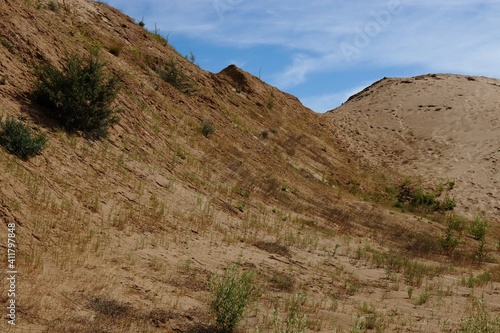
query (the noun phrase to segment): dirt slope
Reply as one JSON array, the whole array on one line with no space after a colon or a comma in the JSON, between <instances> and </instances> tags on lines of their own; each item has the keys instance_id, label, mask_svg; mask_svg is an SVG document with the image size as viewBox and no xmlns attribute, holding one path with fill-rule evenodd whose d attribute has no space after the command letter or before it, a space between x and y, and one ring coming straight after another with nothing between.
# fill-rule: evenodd
<instances>
[{"instance_id":1,"label":"dirt slope","mask_svg":"<svg viewBox=\"0 0 500 333\"><path fill-rule=\"evenodd\" d=\"M485 212L494 217L500 213L500 80L482 77L473 77L439 74L441 75L426 75L407 79L385 78L351 98L339 108L330 111L327 115L337 128L336 134L350 151L363 157L373 164L384 165L408 174L420 175L429 180L452 180L457 183L453 193L458 202L458 209L473 214Z\"/></svg>"},{"instance_id":2,"label":"dirt slope","mask_svg":"<svg viewBox=\"0 0 500 333\"><path fill-rule=\"evenodd\" d=\"M473 259L478 243L465 231L455 256L445 255L438 245L446 227L428 219L362 200L363 192L351 191L359 181L369 190L375 174L387 172L385 167L367 164L342 146L338 125L304 107L298 100L232 65L216 74L203 71L180 55L161 37L144 30L132 19L104 4L83 0L50 1L10 0L0 2L0 87L0 116L19 116L30 127L46 132L50 141L42 154L23 162L0 148L0 228L3 239L9 224L16 224L17 258L17 326L0 322L1 332L212 332L213 317L207 312L208 280L231 262L239 262L244 269L253 269L264 293L246 314L239 332L275 331L275 322L284 322L292 296L305 291L307 297L300 311L307 315L308 332L349 331L357 327L402 332L456 329L479 293L483 293L488 314L500 310L498 255L493 239L486 240L487 261ZM67 134L45 115L47 111L32 102L33 66L48 62L60 67L71 53L87 54L97 47L108 71L120 75L123 87L114 104L122 111L107 140L93 141L77 134ZM189 84L188 94L164 81L157 73L173 62ZM471 273L474 278L485 271L489 280L470 285L460 282ZM7 279L2 279L0 301L5 305L9 303ZM215 125L215 132L206 138L202 133L203 122ZM2 251L6 251L6 241L1 242ZM422 303L416 297L428 295ZM396 179L404 174L390 173ZM281 318L272 317L280 310Z\"/></svg>"}]
</instances>

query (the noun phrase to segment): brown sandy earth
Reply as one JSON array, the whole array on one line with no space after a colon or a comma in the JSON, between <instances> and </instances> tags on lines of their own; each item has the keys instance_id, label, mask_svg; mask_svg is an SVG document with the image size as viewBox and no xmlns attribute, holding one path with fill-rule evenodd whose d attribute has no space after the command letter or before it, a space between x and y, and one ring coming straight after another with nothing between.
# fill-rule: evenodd
<instances>
[{"instance_id":1,"label":"brown sandy earth","mask_svg":"<svg viewBox=\"0 0 500 333\"><path fill-rule=\"evenodd\" d=\"M0 78L6 78L0 89L0 116L20 116L28 127L46 132L50 140L43 153L24 162L0 148L0 251L6 252L7 224L16 224L17 326L10 326L2 313L0 332L94 333L153 332L213 332L214 317L208 312L209 280L216 274L221 274L229 263L239 262L242 269L256 271L255 283L263 292L246 313L236 332L279 332L275 322L283 324L290 309L290 299L297 294L307 294L299 314L307 315L307 332L452 332L477 311L476 301L484 299L486 313L492 317L500 311L500 277L497 241L488 237L485 257L479 261L474 255L479 243L467 232L453 235L461 241L454 256L443 252L438 245L446 226L428 217L409 214L363 199L363 192L350 191L354 180L368 184L373 173L386 173L405 178L405 169L395 173L397 158L388 165L381 164L375 148L335 134L357 130L352 123L338 124L302 106L298 99L273 87L232 65L216 74L203 71L176 52L163 38L141 28L135 21L107 5L83 0L59 1L58 10L48 8L49 1L9 0L0 2ZM114 104L121 110L119 122L111 128L109 138L94 142L79 134L67 134L30 99L34 66L48 61L59 67L70 53L86 54L97 46L109 72L121 74L123 87ZM186 95L162 80L156 72L172 59L192 84L193 91ZM10 300L4 272L0 286L0 300L5 309ZM215 124L215 132L207 138L201 132L202 120ZM373 96L359 97L380 105L392 99L382 94L378 103ZM476 170L475 177L494 177L493 172ZM449 105L438 97L424 104ZM465 84L483 82L489 88L488 79L477 78ZM456 194L466 184L457 178Z\"/></svg>"},{"instance_id":2,"label":"brown sandy earth","mask_svg":"<svg viewBox=\"0 0 500 333\"><path fill-rule=\"evenodd\" d=\"M496 219L500 211L500 80L489 78L439 74L421 76L407 79L385 78L354 96L340 107L329 112L327 116L336 126L336 133L348 150L367 159L370 163L391 167L407 174L419 175L430 181L455 181L456 186L452 193L458 204L458 210L473 215L483 212Z\"/></svg>"}]
</instances>

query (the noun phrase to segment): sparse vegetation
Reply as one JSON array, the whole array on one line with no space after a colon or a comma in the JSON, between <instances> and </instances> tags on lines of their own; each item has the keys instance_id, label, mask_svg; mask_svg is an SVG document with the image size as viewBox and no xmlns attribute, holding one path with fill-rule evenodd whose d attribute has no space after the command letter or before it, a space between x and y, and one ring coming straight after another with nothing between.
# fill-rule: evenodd
<instances>
[{"instance_id":1,"label":"sparse vegetation","mask_svg":"<svg viewBox=\"0 0 500 333\"><path fill-rule=\"evenodd\" d=\"M475 239L480 241L484 240L487 232L487 228L489 223L487 219L477 216L471 221L470 227L470 231L474 238Z\"/></svg>"},{"instance_id":2,"label":"sparse vegetation","mask_svg":"<svg viewBox=\"0 0 500 333\"><path fill-rule=\"evenodd\" d=\"M465 333L494 333L500 331L500 315L493 315L488 312L485 307L485 301L484 296L478 299L474 298L472 302L471 310L472 314L461 319L460 326L458 332Z\"/></svg>"},{"instance_id":3,"label":"sparse vegetation","mask_svg":"<svg viewBox=\"0 0 500 333\"><path fill-rule=\"evenodd\" d=\"M431 295L429 291L426 288L419 296L415 303L415 305L420 306L426 303L429 299Z\"/></svg>"},{"instance_id":4,"label":"sparse vegetation","mask_svg":"<svg viewBox=\"0 0 500 333\"><path fill-rule=\"evenodd\" d=\"M189 56L186 56L187 59L193 64L195 64L196 60L196 56L194 52L191 49L190 52Z\"/></svg>"},{"instance_id":5,"label":"sparse vegetation","mask_svg":"<svg viewBox=\"0 0 500 333\"><path fill-rule=\"evenodd\" d=\"M163 66L156 69L157 74L159 75L161 79L168 83L183 93L190 95L194 92L193 85L188 78L184 73L181 67L172 59L166 61Z\"/></svg>"},{"instance_id":6,"label":"sparse vegetation","mask_svg":"<svg viewBox=\"0 0 500 333\"><path fill-rule=\"evenodd\" d=\"M275 97L273 92L271 92L267 99L266 104L266 105L269 110L272 110L274 108L275 104Z\"/></svg>"},{"instance_id":7,"label":"sparse vegetation","mask_svg":"<svg viewBox=\"0 0 500 333\"><path fill-rule=\"evenodd\" d=\"M111 44L109 48L109 52L115 56L119 56L123 48L123 43L121 42L115 42Z\"/></svg>"},{"instance_id":8,"label":"sparse vegetation","mask_svg":"<svg viewBox=\"0 0 500 333\"><path fill-rule=\"evenodd\" d=\"M254 244L256 247L267 252L277 254L284 256L290 256L290 251L288 247L277 242L276 242L259 241Z\"/></svg>"},{"instance_id":9,"label":"sparse vegetation","mask_svg":"<svg viewBox=\"0 0 500 333\"><path fill-rule=\"evenodd\" d=\"M208 138L211 135L215 132L215 127L212 122L209 121L204 119L203 121L202 119L202 126L201 131L204 136Z\"/></svg>"},{"instance_id":10,"label":"sparse vegetation","mask_svg":"<svg viewBox=\"0 0 500 333\"><path fill-rule=\"evenodd\" d=\"M138 23L139 26L143 28L145 27L144 17L142 17L140 21Z\"/></svg>"},{"instance_id":11,"label":"sparse vegetation","mask_svg":"<svg viewBox=\"0 0 500 333\"><path fill-rule=\"evenodd\" d=\"M69 132L81 131L91 137L102 138L107 135L109 127L117 121L117 111L112 104L119 90L119 78L115 75L106 75L104 71L104 65L95 52L92 54L84 57L74 54L69 57L60 70L49 64L39 66L36 70L37 79L34 90L34 96L37 102L46 108L46 112L60 124L63 128Z\"/></svg>"},{"instance_id":12,"label":"sparse vegetation","mask_svg":"<svg viewBox=\"0 0 500 333\"><path fill-rule=\"evenodd\" d=\"M7 37L0 35L0 45L4 46L9 52L13 52L14 48L14 46L13 42L10 41Z\"/></svg>"},{"instance_id":13,"label":"sparse vegetation","mask_svg":"<svg viewBox=\"0 0 500 333\"><path fill-rule=\"evenodd\" d=\"M108 6L89 3L65 13L63 0L57 13L47 10L48 0L21 0L18 6L0 5L8 11L1 34L12 41L12 55L0 44L0 52L6 56L0 75L9 74L9 82L0 88L0 95L6 114L30 114L19 120L36 135L36 124L43 124L51 140L50 150L26 163L0 150L0 219L7 225L16 223L20 238L19 264L23 272L19 292L18 323L32 329L52 333L87 333L162 332L207 333L248 332L255 333L456 331L475 313L466 306L473 297L485 293L485 309L495 315L500 275L498 262L496 217L489 208L493 200L480 201L483 194L495 199L496 193L480 182L491 177L480 175L482 167L457 179L457 190L447 181L434 182L448 168L432 167L448 161L447 153L456 147L441 140L429 140L417 129L411 138L412 121L404 122L404 127L368 121L328 121L335 111L320 117L303 107L296 99L235 68L215 74L202 71L179 54L162 39L157 28L154 35ZM61 72L66 64L59 51L79 52L92 45L101 48L101 59L110 59L103 69L107 81L119 70L123 74L124 91L117 101L125 112L110 139L97 142L80 139L81 129L70 130L70 135L53 130L56 122L46 118L54 109L30 106L23 81L29 77L30 63L48 58ZM351 108L350 119L386 112L401 120L412 101L422 99L445 105L427 93L447 84L444 74L436 84L420 90L413 99L396 106L389 97L386 105L378 104L376 89L369 90L369 103L355 106L353 99L339 109ZM474 240L470 220L451 213L455 196L466 211L481 210L481 218L492 217L485 236ZM419 154L398 153L406 144L423 149L432 162L420 170ZM177 88L159 78L158 69L166 75L170 58L181 83ZM397 200L402 190L399 169L412 174L407 197ZM39 28L40 34L17 33L27 23ZM402 86L389 80L380 87L397 93ZM182 81L195 86L196 96L184 95ZM371 125L385 137L373 147ZM239 254L247 259L224 270L221 262L232 262ZM494 92L493 79L480 78L486 92ZM485 147L475 146L481 166L493 162L482 159ZM453 160L460 171L467 151ZM391 131L402 143L391 145ZM396 203L410 214L403 214L392 207ZM440 115L432 109L420 111L430 116ZM412 173L435 170L422 178ZM7 331L10 326L3 320L0 331ZM122 50L118 42L129 38ZM460 144L458 131L452 141ZM66 86L61 85L58 93L64 94ZM359 158L367 152L371 158ZM380 160L375 154L385 152Z\"/></svg>"},{"instance_id":14,"label":"sparse vegetation","mask_svg":"<svg viewBox=\"0 0 500 333\"><path fill-rule=\"evenodd\" d=\"M413 183L411 179L406 179L398 188L396 196L397 201L395 202L394 206L403 210L404 211L427 213L452 211L456 206L455 200L446 194L442 200L438 198L442 193L444 189L444 185L440 184L437 187L433 192L424 190L423 188Z\"/></svg>"},{"instance_id":15,"label":"sparse vegetation","mask_svg":"<svg viewBox=\"0 0 500 333\"><path fill-rule=\"evenodd\" d=\"M454 223L455 223L456 219L452 219L451 222L449 219L447 230L446 228L445 236L442 238L440 240L441 245L447 254L451 254L459 244L460 242L458 238L454 235L453 230L453 229L457 227Z\"/></svg>"},{"instance_id":16,"label":"sparse vegetation","mask_svg":"<svg viewBox=\"0 0 500 333\"><path fill-rule=\"evenodd\" d=\"M269 281L274 289L279 290L277 291L292 292L295 288L295 279L289 274L282 272L280 272L274 271L269 278Z\"/></svg>"},{"instance_id":17,"label":"sparse vegetation","mask_svg":"<svg viewBox=\"0 0 500 333\"><path fill-rule=\"evenodd\" d=\"M48 139L44 133L34 133L22 122L11 117L9 117L4 121L0 121L0 145L4 147L8 152L23 159L27 159L40 153L43 149Z\"/></svg>"},{"instance_id":18,"label":"sparse vegetation","mask_svg":"<svg viewBox=\"0 0 500 333\"><path fill-rule=\"evenodd\" d=\"M479 274L475 276L472 272L470 272L468 277L466 278L462 277L461 284L470 288L473 288L484 285L491 281L491 276L490 274L487 270L485 273Z\"/></svg>"},{"instance_id":19,"label":"sparse vegetation","mask_svg":"<svg viewBox=\"0 0 500 333\"><path fill-rule=\"evenodd\" d=\"M306 331L307 327L307 316L303 312L302 307L306 300L306 295L303 293L299 293L292 296L289 300L288 313L286 318L283 323L280 320L280 314L277 308L274 312L274 333L302 333Z\"/></svg>"},{"instance_id":20,"label":"sparse vegetation","mask_svg":"<svg viewBox=\"0 0 500 333\"><path fill-rule=\"evenodd\" d=\"M58 11L59 9L59 4L58 2L54 0L50 0L47 4L47 8L52 11Z\"/></svg>"},{"instance_id":21,"label":"sparse vegetation","mask_svg":"<svg viewBox=\"0 0 500 333\"><path fill-rule=\"evenodd\" d=\"M210 309L216 318L216 325L219 333L229 333L234 331L238 323L241 319L249 303L255 300L259 293L259 289L254 283L254 271L242 271L240 266L236 264L229 264L222 276L216 275L210 280L210 288L211 294L210 305Z\"/></svg>"},{"instance_id":22,"label":"sparse vegetation","mask_svg":"<svg viewBox=\"0 0 500 333\"><path fill-rule=\"evenodd\" d=\"M129 314L130 306L121 303L108 297L95 297L90 300L89 305L91 309L98 313L103 315L114 319L119 317L123 317Z\"/></svg>"}]
</instances>

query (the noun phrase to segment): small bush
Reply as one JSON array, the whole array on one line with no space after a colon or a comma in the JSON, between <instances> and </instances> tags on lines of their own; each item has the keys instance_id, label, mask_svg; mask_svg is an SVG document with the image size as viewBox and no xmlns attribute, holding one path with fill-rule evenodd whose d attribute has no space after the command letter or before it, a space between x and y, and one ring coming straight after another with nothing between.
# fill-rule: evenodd
<instances>
[{"instance_id":1,"label":"small bush","mask_svg":"<svg viewBox=\"0 0 500 333\"><path fill-rule=\"evenodd\" d=\"M435 205L436 201L434 194L425 192L425 191L419 188L416 188L412 195L412 197L410 201L412 205L412 206L416 207L425 206L431 206Z\"/></svg>"},{"instance_id":2,"label":"small bush","mask_svg":"<svg viewBox=\"0 0 500 333\"><path fill-rule=\"evenodd\" d=\"M223 333L227 333L234 332L236 326L242 317L246 308L251 301L255 300L258 294L259 290L253 282L254 278L254 271L242 271L238 265L229 263L223 276L215 275L210 281L210 290L212 294L209 305L211 312L215 315L218 332Z\"/></svg>"},{"instance_id":3,"label":"small bush","mask_svg":"<svg viewBox=\"0 0 500 333\"><path fill-rule=\"evenodd\" d=\"M40 134L35 134L20 121L14 119L9 117L5 122L0 122L0 144L10 153L23 159L27 159L40 153L47 141L47 137L44 133Z\"/></svg>"},{"instance_id":4,"label":"small bush","mask_svg":"<svg viewBox=\"0 0 500 333\"><path fill-rule=\"evenodd\" d=\"M117 111L110 106L116 97L119 90L119 78L115 76L107 76L104 72L104 65L99 59L97 54L93 53L89 57L84 57L74 54L69 57L61 70L47 64L40 66L36 70L37 79L34 90L34 97L39 104L47 108L47 112L65 129L69 132L81 131L93 137L101 138L107 135L109 127L117 121Z\"/></svg>"},{"instance_id":5,"label":"small bush","mask_svg":"<svg viewBox=\"0 0 500 333\"><path fill-rule=\"evenodd\" d=\"M458 232L462 232L467 229L468 220L465 218L461 216L453 214L450 214L447 219L448 227Z\"/></svg>"},{"instance_id":6,"label":"small bush","mask_svg":"<svg viewBox=\"0 0 500 333\"><path fill-rule=\"evenodd\" d=\"M436 202L437 206L436 209L442 211L452 211L456 206L456 201L452 198L448 196L446 196L443 202L437 201Z\"/></svg>"},{"instance_id":7,"label":"small bush","mask_svg":"<svg viewBox=\"0 0 500 333\"><path fill-rule=\"evenodd\" d=\"M469 228L471 233L476 240L484 240L484 239L486 235L488 224L488 220L484 218L479 217L475 217L471 222L470 228Z\"/></svg>"},{"instance_id":8,"label":"small bush","mask_svg":"<svg viewBox=\"0 0 500 333\"><path fill-rule=\"evenodd\" d=\"M176 64L174 60L171 59L165 63L163 67L156 70L157 74L159 75L161 79L170 84L177 89L182 92L186 94L191 95L194 91L192 83L190 82L188 78L184 73L182 69Z\"/></svg>"},{"instance_id":9,"label":"small bush","mask_svg":"<svg viewBox=\"0 0 500 333\"><path fill-rule=\"evenodd\" d=\"M215 126L210 121L204 120L202 122L202 127L201 131L204 136L208 138L209 136L215 132Z\"/></svg>"},{"instance_id":10,"label":"small bush","mask_svg":"<svg viewBox=\"0 0 500 333\"><path fill-rule=\"evenodd\" d=\"M55 12L59 10L59 4L58 2L54 0L50 0L47 5L47 8L52 11L56 11Z\"/></svg>"},{"instance_id":11,"label":"small bush","mask_svg":"<svg viewBox=\"0 0 500 333\"><path fill-rule=\"evenodd\" d=\"M444 237L440 238L440 243L442 247L449 256L455 249L459 244L460 242L458 238L454 236L453 232L454 228L460 227L459 225L457 226L456 224L458 220L453 218L448 220L448 226Z\"/></svg>"},{"instance_id":12,"label":"small bush","mask_svg":"<svg viewBox=\"0 0 500 333\"><path fill-rule=\"evenodd\" d=\"M403 210L403 211L408 210L412 212L432 213L433 212L444 212L453 210L456 206L455 200L449 196L445 196L443 200L437 198L443 190L443 185L438 185L437 190L433 192L429 192L414 184L407 178L399 187L395 195L397 200L394 205L394 206Z\"/></svg>"}]
</instances>

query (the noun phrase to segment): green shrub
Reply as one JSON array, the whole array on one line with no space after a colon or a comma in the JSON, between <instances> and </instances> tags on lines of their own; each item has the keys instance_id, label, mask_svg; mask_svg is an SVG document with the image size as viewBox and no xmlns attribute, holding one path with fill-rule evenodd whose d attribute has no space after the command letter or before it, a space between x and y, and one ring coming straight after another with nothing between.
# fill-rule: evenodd
<instances>
[{"instance_id":1,"label":"green shrub","mask_svg":"<svg viewBox=\"0 0 500 333\"><path fill-rule=\"evenodd\" d=\"M449 214L447 221L449 228L450 228L459 232L463 232L467 228L468 220L465 218L461 216L453 214Z\"/></svg>"},{"instance_id":2,"label":"green shrub","mask_svg":"<svg viewBox=\"0 0 500 333\"><path fill-rule=\"evenodd\" d=\"M242 271L238 265L234 264L229 264L226 269L225 273L221 276L215 275L210 281L210 285L211 297L209 306L211 311L216 316L216 324L218 332L225 333L234 332L236 326L241 319L247 306L251 301L255 300L259 292L257 286L253 283L254 277L254 271Z\"/></svg>"},{"instance_id":3,"label":"green shrub","mask_svg":"<svg viewBox=\"0 0 500 333\"><path fill-rule=\"evenodd\" d=\"M450 255L460 243L460 240L454 235L453 230L462 231L464 227L464 223L465 223L464 219L458 216L454 215L450 215L448 218L448 225L444 237L440 238L440 243L442 247L446 252L446 253Z\"/></svg>"},{"instance_id":4,"label":"green shrub","mask_svg":"<svg viewBox=\"0 0 500 333\"><path fill-rule=\"evenodd\" d=\"M397 201L395 202L394 206L403 210L403 211L407 210L415 212L431 213L435 211L443 212L452 210L455 208L456 204L455 200L449 196L445 196L443 200L439 200L436 196L439 196L442 191L442 185L438 186L437 190L433 192L429 192L414 184L407 178L399 187L396 194L391 196L396 196Z\"/></svg>"},{"instance_id":5,"label":"green shrub","mask_svg":"<svg viewBox=\"0 0 500 333\"><path fill-rule=\"evenodd\" d=\"M186 75L184 73L182 69L176 64L174 60L171 59L165 63L163 67L156 70L157 74L159 75L161 79L170 84L177 89L182 92L186 94L191 95L194 91L193 86Z\"/></svg>"},{"instance_id":6,"label":"green shrub","mask_svg":"<svg viewBox=\"0 0 500 333\"><path fill-rule=\"evenodd\" d=\"M419 188L416 188L413 193L412 196L410 203L411 202L412 206L416 207L423 206L431 206L435 205L436 201L434 194L425 192L425 191Z\"/></svg>"},{"instance_id":7,"label":"green shrub","mask_svg":"<svg viewBox=\"0 0 500 333\"><path fill-rule=\"evenodd\" d=\"M202 122L202 128L201 130L203 135L208 138L209 136L215 132L215 126L210 121L204 120Z\"/></svg>"},{"instance_id":8,"label":"green shrub","mask_svg":"<svg viewBox=\"0 0 500 333\"><path fill-rule=\"evenodd\" d=\"M35 134L20 121L19 121L10 117L4 122L0 122L0 144L9 152L23 159L27 159L40 153L47 141L47 137L44 133L40 134Z\"/></svg>"},{"instance_id":9,"label":"green shrub","mask_svg":"<svg viewBox=\"0 0 500 333\"><path fill-rule=\"evenodd\" d=\"M114 75L107 76L104 72L104 65L98 57L97 52L85 57L74 54L69 57L65 63L62 71L49 64L42 65L36 69L37 80L35 84L34 97L39 104L47 108L49 115L57 121L63 128L69 132L81 131L92 137L101 138L107 135L109 127L117 121L117 111L110 106L116 97L119 90L119 78Z\"/></svg>"},{"instance_id":10,"label":"green shrub","mask_svg":"<svg viewBox=\"0 0 500 333\"><path fill-rule=\"evenodd\" d=\"M476 240L484 240L484 239L486 235L488 224L488 220L477 216L471 222L470 228L469 228L471 233Z\"/></svg>"},{"instance_id":11,"label":"green shrub","mask_svg":"<svg viewBox=\"0 0 500 333\"><path fill-rule=\"evenodd\" d=\"M50 0L47 5L47 8L52 11L58 11L59 9L59 4L58 2L54 0Z\"/></svg>"},{"instance_id":12,"label":"green shrub","mask_svg":"<svg viewBox=\"0 0 500 333\"><path fill-rule=\"evenodd\" d=\"M452 198L448 196L446 196L443 202L439 201L436 200L436 210L445 211L452 211L456 206L456 201Z\"/></svg>"}]
</instances>

